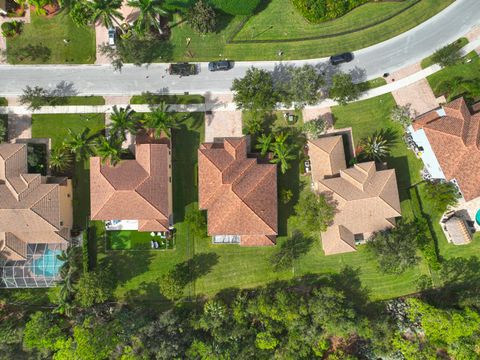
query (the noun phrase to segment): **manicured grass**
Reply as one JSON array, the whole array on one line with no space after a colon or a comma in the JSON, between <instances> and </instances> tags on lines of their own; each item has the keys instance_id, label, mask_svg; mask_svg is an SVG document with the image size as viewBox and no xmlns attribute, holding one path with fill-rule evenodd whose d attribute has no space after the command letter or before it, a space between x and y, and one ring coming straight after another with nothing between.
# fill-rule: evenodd
<instances>
[{"instance_id":1,"label":"manicured grass","mask_svg":"<svg viewBox=\"0 0 480 360\"><path fill-rule=\"evenodd\" d=\"M433 58L433 53L432 55L426 58L421 61L421 65L422 69L426 68L434 64L436 64L435 63L432 58ZM454 42L458 47L459 49L463 47L469 43L468 39L464 37L462 37Z\"/></svg>"},{"instance_id":2,"label":"manicured grass","mask_svg":"<svg viewBox=\"0 0 480 360\"><path fill-rule=\"evenodd\" d=\"M204 96L200 95L161 95L145 94L140 95L136 95L131 98L130 104L149 104L147 103L158 104L164 102L168 104L204 104L205 100Z\"/></svg>"},{"instance_id":3,"label":"manicured grass","mask_svg":"<svg viewBox=\"0 0 480 360\"><path fill-rule=\"evenodd\" d=\"M277 60L279 49L283 52L282 59L314 58L326 56L345 51L352 51L372 45L391 38L416 26L434 15L453 2L453 0L440 1L436 0L422 0L404 12L383 23L352 33L314 40L291 41L295 38L336 34L343 31L349 31L370 25L376 21L386 17L411 4L415 0L408 0L404 2L386 2L367 4L356 9L341 18L318 25L310 24L299 15L288 0L271 0L265 8L249 19L242 16L230 17L224 14L218 18L219 30L215 33L207 35L193 34L191 28L176 15L172 21L173 27L171 40L174 46L173 55L174 59L188 61L227 58L237 60ZM282 40L282 42L234 43L239 40L253 40ZM190 37L191 41L187 44L186 39Z\"/></svg>"},{"instance_id":4,"label":"manicured grass","mask_svg":"<svg viewBox=\"0 0 480 360\"><path fill-rule=\"evenodd\" d=\"M2 97L0 97L0 106L8 106L8 102L6 98Z\"/></svg>"},{"instance_id":5,"label":"manicured grass","mask_svg":"<svg viewBox=\"0 0 480 360\"><path fill-rule=\"evenodd\" d=\"M427 79L435 95L437 96L444 95L440 92L439 85L444 82L452 82L456 78L460 78L464 81L467 80L476 80L480 78L480 57L474 52L467 55L463 63L447 67L434 74L430 75ZM462 94L460 93L453 93L449 95L453 98ZM467 59L471 62L466 62Z\"/></svg>"},{"instance_id":6,"label":"manicured grass","mask_svg":"<svg viewBox=\"0 0 480 360\"><path fill-rule=\"evenodd\" d=\"M51 138L53 148L61 145L68 135L68 128L75 132L79 132L86 128L90 128L90 135L95 135L100 133L104 130L105 124L104 114L56 114L42 115L34 114L32 117L32 137L37 138ZM73 176L73 194L74 224L85 229L87 219L90 213L89 170L89 160L84 161L79 161L74 163Z\"/></svg>"},{"instance_id":7,"label":"manicured grass","mask_svg":"<svg viewBox=\"0 0 480 360\"><path fill-rule=\"evenodd\" d=\"M169 240L163 239L159 236L151 236L150 232L144 232L124 230L122 231L106 231L106 239L107 243L106 245L108 250L151 250L151 240L156 241L159 245L159 249L155 249L156 251L161 250L172 249L174 248L174 244L173 240Z\"/></svg>"},{"instance_id":8,"label":"manicured grass","mask_svg":"<svg viewBox=\"0 0 480 360\"><path fill-rule=\"evenodd\" d=\"M50 18L36 15L32 11L30 24L25 24L23 31L19 36L7 39L7 58L9 63L16 64L48 63L57 64L71 63L74 64L94 63L96 57L95 52L95 33L93 27L79 27L74 24L67 12L63 11ZM21 59L19 55L15 56L21 49L29 45L46 47L50 50L50 55L47 60L43 61L40 59Z\"/></svg>"},{"instance_id":9,"label":"manicured grass","mask_svg":"<svg viewBox=\"0 0 480 360\"><path fill-rule=\"evenodd\" d=\"M382 77L377 77L379 78L372 79L362 83L357 84L357 85L363 93L364 90L365 91L382 86L387 84L386 80Z\"/></svg>"}]
</instances>

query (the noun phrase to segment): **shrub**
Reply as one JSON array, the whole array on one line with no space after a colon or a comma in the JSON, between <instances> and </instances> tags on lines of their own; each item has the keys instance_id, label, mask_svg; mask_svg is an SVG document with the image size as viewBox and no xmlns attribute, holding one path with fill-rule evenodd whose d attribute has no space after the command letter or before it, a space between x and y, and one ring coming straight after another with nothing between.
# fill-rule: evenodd
<instances>
[{"instance_id":1,"label":"shrub","mask_svg":"<svg viewBox=\"0 0 480 360\"><path fill-rule=\"evenodd\" d=\"M249 15L253 14L258 7L262 0L211 0L211 4L216 8L228 14L233 15Z\"/></svg>"},{"instance_id":2,"label":"shrub","mask_svg":"<svg viewBox=\"0 0 480 360\"><path fill-rule=\"evenodd\" d=\"M22 29L23 25L23 22L16 21L12 21L10 22L6 22L1 25L2 35L5 37L12 37L20 33Z\"/></svg>"},{"instance_id":3,"label":"shrub","mask_svg":"<svg viewBox=\"0 0 480 360\"><path fill-rule=\"evenodd\" d=\"M329 20L335 19L342 16L356 7L357 7L371 0L292 0L293 4L302 15L309 21L314 23L318 23Z\"/></svg>"},{"instance_id":4,"label":"shrub","mask_svg":"<svg viewBox=\"0 0 480 360\"><path fill-rule=\"evenodd\" d=\"M438 64L443 67L454 65L459 62L461 58L460 47L456 42L451 44L447 45L442 48L438 49L432 56L432 61Z\"/></svg>"},{"instance_id":5,"label":"shrub","mask_svg":"<svg viewBox=\"0 0 480 360\"><path fill-rule=\"evenodd\" d=\"M205 0L198 0L193 7L189 9L187 16L188 22L193 29L197 32L203 34L210 32L214 32L215 30L216 23L215 19L216 15L215 11L212 7L207 4Z\"/></svg>"}]
</instances>

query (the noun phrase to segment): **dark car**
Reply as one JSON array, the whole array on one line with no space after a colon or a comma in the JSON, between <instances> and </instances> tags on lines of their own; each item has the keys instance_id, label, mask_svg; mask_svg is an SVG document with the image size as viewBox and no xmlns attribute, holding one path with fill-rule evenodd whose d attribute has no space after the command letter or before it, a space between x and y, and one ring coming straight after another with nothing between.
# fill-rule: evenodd
<instances>
[{"instance_id":1,"label":"dark car","mask_svg":"<svg viewBox=\"0 0 480 360\"><path fill-rule=\"evenodd\" d=\"M225 71L229 70L233 67L233 63L230 61L225 61L227 60L223 61L219 61L209 62L208 67L209 71Z\"/></svg>"},{"instance_id":2,"label":"dark car","mask_svg":"<svg viewBox=\"0 0 480 360\"><path fill-rule=\"evenodd\" d=\"M338 54L330 57L330 63L333 65L338 65L342 63L349 62L353 60L353 54L349 52L346 53Z\"/></svg>"}]
</instances>

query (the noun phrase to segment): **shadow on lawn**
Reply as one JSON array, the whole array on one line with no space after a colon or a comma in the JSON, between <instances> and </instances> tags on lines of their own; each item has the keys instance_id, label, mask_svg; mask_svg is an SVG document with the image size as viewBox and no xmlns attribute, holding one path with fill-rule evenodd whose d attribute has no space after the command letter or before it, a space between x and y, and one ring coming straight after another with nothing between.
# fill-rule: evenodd
<instances>
[{"instance_id":1,"label":"shadow on lawn","mask_svg":"<svg viewBox=\"0 0 480 360\"><path fill-rule=\"evenodd\" d=\"M296 160L292 161L290 169L283 175L280 171L278 174L278 193L280 197L282 191L290 190L292 193L292 197L288 203L284 204L280 199L278 203L278 230L279 236L285 236L288 234L287 223L289 218L295 214L294 206L298 201L300 193L302 189L299 174L300 160L297 158Z\"/></svg>"},{"instance_id":2,"label":"shadow on lawn","mask_svg":"<svg viewBox=\"0 0 480 360\"><path fill-rule=\"evenodd\" d=\"M212 253L204 253L196 254L190 259L176 265L173 271L174 277L178 279L179 283L185 286L201 277L207 275L211 271L212 267L218 263L219 256L215 253L211 252Z\"/></svg>"},{"instance_id":3,"label":"shadow on lawn","mask_svg":"<svg viewBox=\"0 0 480 360\"><path fill-rule=\"evenodd\" d=\"M401 156L399 157L391 157L387 160L388 168L395 169L396 177L399 190L400 201L409 200L411 199L409 188L413 185L411 180L409 163L407 156Z\"/></svg>"}]
</instances>

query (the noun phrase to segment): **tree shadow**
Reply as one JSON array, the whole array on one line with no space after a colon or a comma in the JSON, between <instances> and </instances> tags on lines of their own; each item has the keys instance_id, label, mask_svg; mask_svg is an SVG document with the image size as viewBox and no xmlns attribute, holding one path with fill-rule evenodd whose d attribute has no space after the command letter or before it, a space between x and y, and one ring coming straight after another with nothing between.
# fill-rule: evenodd
<instances>
[{"instance_id":1,"label":"tree shadow","mask_svg":"<svg viewBox=\"0 0 480 360\"><path fill-rule=\"evenodd\" d=\"M76 90L73 82L69 82L62 80L64 81L59 82L51 91L50 89L48 96L55 97L65 97L74 96L78 95L78 90Z\"/></svg>"},{"instance_id":2,"label":"tree shadow","mask_svg":"<svg viewBox=\"0 0 480 360\"><path fill-rule=\"evenodd\" d=\"M281 243L276 252L272 256L270 260L275 270L280 270L285 269L292 266L295 260L299 259L300 257L304 255L310 250L314 240L311 236L306 236L301 232L297 230L294 230L291 236Z\"/></svg>"},{"instance_id":3,"label":"tree shadow","mask_svg":"<svg viewBox=\"0 0 480 360\"><path fill-rule=\"evenodd\" d=\"M291 162L291 168L283 175L280 171L277 176L278 192L279 196L282 190L289 190L292 192L292 196L289 202L285 204L279 198L278 205L278 232L279 236L286 236L288 233L288 219L295 214L295 206L298 202L303 186L303 184L300 180L299 171L301 164L300 159L297 158Z\"/></svg>"},{"instance_id":4,"label":"tree shadow","mask_svg":"<svg viewBox=\"0 0 480 360\"><path fill-rule=\"evenodd\" d=\"M173 276L184 286L196 280L201 277L207 275L211 271L212 267L218 263L219 256L215 253L211 252L212 253L204 253L196 254L190 259L181 263L177 264L173 270Z\"/></svg>"},{"instance_id":5,"label":"tree shadow","mask_svg":"<svg viewBox=\"0 0 480 360\"><path fill-rule=\"evenodd\" d=\"M357 311L362 312L366 311L366 305L369 304L369 291L366 287L362 286L361 280L359 276L360 272L360 268L355 269L350 266L345 266L339 273L330 275L328 281L328 285L338 290L343 291L347 298L352 301Z\"/></svg>"},{"instance_id":6,"label":"tree shadow","mask_svg":"<svg viewBox=\"0 0 480 360\"><path fill-rule=\"evenodd\" d=\"M357 66L356 66L348 72L351 77L354 84L355 82L356 84L360 83L365 82L367 78L366 74L366 70L364 68L360 68Z\"/></svg>"},{"instance_id":7,"label":"tree shadow","mask_svg":"<svg viewBox=\"0 0 480 360\"><path fill-rule=\"evenodd\" d=\"M164 296L163 296L160 290L158 281L153 282L143 282L134 288L129 290L125 293L124 298L127 303L133 303L137 304L140 303L147 304L154 303L159 305L159 308L156 308L156 312L157 311L165 310L172 307L173 302Z\"/></svg>"}]
</instances>

